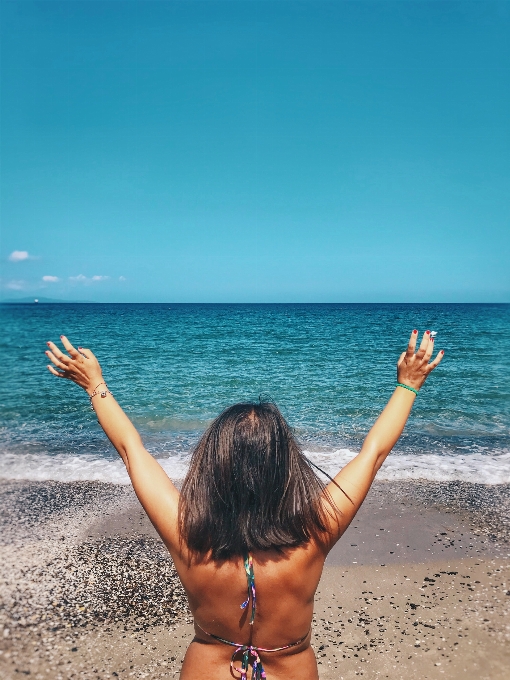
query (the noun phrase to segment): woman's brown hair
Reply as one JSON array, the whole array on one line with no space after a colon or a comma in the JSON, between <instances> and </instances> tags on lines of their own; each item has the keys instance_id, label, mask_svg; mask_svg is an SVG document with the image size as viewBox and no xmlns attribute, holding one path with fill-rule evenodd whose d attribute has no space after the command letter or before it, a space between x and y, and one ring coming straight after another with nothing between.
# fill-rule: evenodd
<instances>
[{"instance_id":1,"label":"woman's brown hair","mask_svg":"<svg viewBox=\"0 0 510 680\"><path fill-rule=\"evenodd\" d=\"M192 553L201 555L210 554L213 560L225 559L248 552L299 546L327 532L328 523L323 503L325 487L302 452L291 430L276 405L270 402L236 404L223 411L206 430L193 452L190 466L182 487L179 505L179 520L181 535Z\"/></svg>"}]
</instances>

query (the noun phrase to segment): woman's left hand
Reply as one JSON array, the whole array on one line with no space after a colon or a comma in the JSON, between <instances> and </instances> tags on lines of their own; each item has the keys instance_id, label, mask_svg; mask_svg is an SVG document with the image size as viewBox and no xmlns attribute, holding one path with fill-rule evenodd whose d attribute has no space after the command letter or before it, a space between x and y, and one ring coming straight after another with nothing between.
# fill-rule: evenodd
<instances>
[{"instance_id":1,"label":"woman's left hand","mask_svg":"<svg viewBox=\"0 0 510 680\"><path fill-rule=\"evenodd\" d=\"M397 364L397 381L398 383L407 385L417 390L421 388L429 374L434 370L441 361L444 355L444 350L441 350L433 361L429 363L433 353L434 347L434 338L429 330L425 331L421 344L417 352L415 352L418 335L418 330L414 329L411 334L407 350L401 354Z\"/></svg>"},{"instance_id":2,"label":"woman's left hand","mask_svg":"<svg viewBox=\"0 0 510 680\"><path fill-rule=\"evenodd\" d=\"M47 342L49 349L45 353L54 366L48 364L48 369L54 376L69 379L91 394L98 385L103 383L102 371L98 361L91 351L80 347L77 351L65 336L61 336L61 340L64 347L68 354L64 354L53 342Z\"/></svg>"}]
</instances>

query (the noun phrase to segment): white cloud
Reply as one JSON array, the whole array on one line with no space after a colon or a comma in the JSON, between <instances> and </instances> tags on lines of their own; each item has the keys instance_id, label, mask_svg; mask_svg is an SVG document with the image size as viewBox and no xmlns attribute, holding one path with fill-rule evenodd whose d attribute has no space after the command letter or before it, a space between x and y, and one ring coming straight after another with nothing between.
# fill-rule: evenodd
<instances>
[{"instance_id":1,"label":"white cloud","mask_svg":"<svg viewBox=\"0 0 510 680\"><path fill-rule=\"evenodd\" d=\"M21 251L15 250L10 254L8 259L13 262L18 262L26 260L30 258L28 251Z\"/></svg>"},{"instance_id":2,"label":"white cloud","mask_svg":"<svg viewBox=\"0 0 510 680\"><path fill-rule=\"evenodd\" d=\"M59 277L50 275L46 275L42 277L42 280L45 282L53 282L51 283L57 282L60 280Z\"/></svg>"},{"instance_id":3,"label":"white cloud","mask_svg":"<svg viewBox=\"0 0 510 680\"><path fill-rule=\"evenodd\" d=\"M119 281L126 281L126 277L122 276L119 276Z\"/></svg>"},{"instance_id":4,"label":"white cloud","mask_svg":"<svg viewBox=\"0 0 510 680\"><path fill-rule=\"evenodd\" d=\"M27 287L27 282L23 280L12 280L7 283L7 288L13 290L23 290Z\"/></svg>"},{"instance_id":5,"label":"white cloud","mask_svg":"<svg viewBox=\"0 0 510 680\"><path fill-rule=\"evenodd\" d=\"M68 277L71 282L87 284L95 283L107 280L111 277L102 275L95 275L91 277L83 276L85 275L81 274L80 275Z\"/></svg>"}]
</instances>

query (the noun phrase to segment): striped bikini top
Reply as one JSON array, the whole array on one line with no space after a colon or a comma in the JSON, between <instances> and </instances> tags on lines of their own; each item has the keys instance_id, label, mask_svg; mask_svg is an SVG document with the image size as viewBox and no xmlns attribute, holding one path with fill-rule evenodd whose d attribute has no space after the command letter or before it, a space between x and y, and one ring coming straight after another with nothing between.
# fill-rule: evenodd
<instances>
[{"instance_id":1,"label":"striped bikini top","mask_svg":"<svg viewBox=\"0 0 510 680\"><path fill-rule=\"evenodd\" d=\"M232 674L235 678L234 672L238 673L240 680L247 680L250 666L252 667L251 680L261 680L267 677L258 652L263 652L268 653L282 651L302 644L308 636L309 632L303 637L297 641L281 647L270 649L230 641L205 631L200 625L195 622L202 632L209 637L229 646L235 647L230 664ZM244 566L246 574L248 587L247 599L240 605L241 609L246 609L251 601L251 605L250 626L254 623L256 611L256 596L255 579L252 555L248 553L244 558ZM240 656L241 668L235 665L237 656Z\"/></svg>"}]
</instances>

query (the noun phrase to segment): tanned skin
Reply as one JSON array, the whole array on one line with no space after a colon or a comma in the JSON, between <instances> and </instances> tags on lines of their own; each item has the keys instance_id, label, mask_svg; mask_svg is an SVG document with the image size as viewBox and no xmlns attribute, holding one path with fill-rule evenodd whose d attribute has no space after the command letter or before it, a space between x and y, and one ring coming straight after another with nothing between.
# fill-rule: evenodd
<instances>
[{"instance_id":1,"label":"tanned skin","mask_svg":"<svg viewBox=\"0 0 510 680\"><path fill-rule=\"evenodd\" d=\"M217 562L205 557L199 561L193 558L179 535L178 520L179 492L157 461L147 452L136 429L111 394L93 396L92 401L99 423L124 462L137 497L170 553L187 594L195 621L206 631L232 641L268 648L284 646L308 635L300 646L282 652L260 654L269 680L319 680L316 659L310 644L310 632L316 590L328 552L345 531L363 502L378 471L402 433L416 397L412 391L398 386L365 439L359 454L344 467L327 487L327 492L337 507L337 512L329 512L329 532L323 539L280 553L266 552L253 554L257 588L257 615L253 626L249 625L246 612L239 609L246 596L246 580L241 558ZM73 381L91 395L97 386L104 390L102 370L94 354L88 349L74 347L64 335L60 337L67 354L50 341L46 353L52 363L48 368L53 375ZM226 680L231 676L229 666L233 649L209 638L196 626L196 636L188 648L180 676L182 680ZM427 330L416 352L418 331L413 330L407 350L403 352L397 364L397 381L418 390L443 357L443 350L430 362L435 342ZM325 496L326 509L331 507Z\"/></svg>"}]
</instances>

